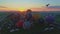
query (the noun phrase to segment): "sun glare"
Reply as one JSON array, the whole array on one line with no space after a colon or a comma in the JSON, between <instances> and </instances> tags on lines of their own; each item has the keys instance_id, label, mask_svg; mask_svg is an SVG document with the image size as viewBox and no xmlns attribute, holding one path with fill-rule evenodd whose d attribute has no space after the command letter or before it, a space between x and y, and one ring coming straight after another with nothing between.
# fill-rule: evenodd
<instances>
[{"instance_id":1,"label":"sun glare","mask_svg":"<svg viewBox=\"0 0 60 34\"><path fill-rule=\"evenodd\" d=\"M26 9L24 8L20 8L20 11L24 11Z\"/></svg>"},{"instance_id":2,"label":"sun glare","mask_svg":"<svg viewBox=\"0 0 60 34\"><path fill-rule=\"evenodd\" d=\"M22 12L26 11L25 10L25 8L19 8L18 10Z\"/></svg>"}]
</instances>

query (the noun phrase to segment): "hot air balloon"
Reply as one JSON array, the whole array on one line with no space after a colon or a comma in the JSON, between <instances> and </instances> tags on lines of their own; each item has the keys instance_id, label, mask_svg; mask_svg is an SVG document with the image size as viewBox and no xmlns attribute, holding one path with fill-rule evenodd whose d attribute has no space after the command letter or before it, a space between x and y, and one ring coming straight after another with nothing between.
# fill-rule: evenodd
<instances>
[{"instance_id":1,"label":"hot air balloon","mask_svg":"<svg viewBox=\"0 0 60 34\"><path fill-rule=\"evenodd\" d=\"M47 7L51 4L47 4L46 7Z\"/></svg>"}]
</instances>

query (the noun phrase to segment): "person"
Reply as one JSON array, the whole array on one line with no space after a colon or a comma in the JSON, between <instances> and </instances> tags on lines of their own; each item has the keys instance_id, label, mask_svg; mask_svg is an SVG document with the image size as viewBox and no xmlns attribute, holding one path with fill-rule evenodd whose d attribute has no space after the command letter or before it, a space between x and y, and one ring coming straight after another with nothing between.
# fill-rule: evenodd
<instances>
[{"instance_id":1,"label":"person","mask_svg":"<svg viewBox=\"0 0 60 34\"><path fill-rule=\"evenodd\" d=\"M11 32L18 31L16 30L22 29L24 21L25 20L19 20L15 25L15 27L9 31Z\"/></svg>"},{"instance_id":2,"label":"person","mask_svg":"<svg viewBox=\"0 0 60 34\"><path fill-rule=\"evenodd\" d=\"M26 12L25 17L26 18L29 20L32 18L32 12L29 8Z\"/></svg>"},{"instance_id":3,"label":"person","mask_svg":"<svg viewBox=\"0 0 60 34\"><path fill-rule=\"evenodd\" d=\"M17 22L16 27L21 28L22 28L24 22L22 21L24 20L21 20Z\"/></svg>"},{"instance_id":4,"label":"person","mask_svg":"<svg viewBox=\"0 0 60 34\"><path fill-rule=\"evenodd\" d=\"M25 19L25 21L23 25L23 28L27 30L29 30L31 26L31 22L27 19Z\"/></svg>"},{"instance_id":5,"label":"person","mask_svg":"<svg viewBox=\"0 0 60 34\"><path fill-rule=\"evenodd\" d=\"M20 15L20 20L17 21L13 27L15 27L11 29L10 32L12 32L16 31L20 29L22 29L24 21L23 17L24 16Z\"/></svg>"},{"instance_id":6,"label":"person","mask_svg":"<svg viewBox=\"0 0 60 34\"><path fill-rule=\"evenodd\" d=\"M28 9L25 14L25 21L30 23L31 25L31 29L33 26L33 20L34 22L33 18L32 11L31 9Z\"/></svg>"}]
</instances>

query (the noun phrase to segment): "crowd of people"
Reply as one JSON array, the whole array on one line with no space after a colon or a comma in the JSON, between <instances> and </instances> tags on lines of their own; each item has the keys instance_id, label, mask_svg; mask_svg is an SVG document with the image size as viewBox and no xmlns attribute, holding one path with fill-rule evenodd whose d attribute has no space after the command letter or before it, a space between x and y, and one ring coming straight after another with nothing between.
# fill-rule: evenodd
<instances>
[{"instance_id":1,"label":"crowd of people","mask_svg":"<svg viewBox=\"0 0 60 34\"><path fill-rule=\"evenodd\" d=\"M21 15L20 13L20 20L15 23L15 27L10 30L10 32L11 32L15 30L19 30L20 28L29 29L30 29L30 28L33 23L32 19L33 21L32 17L32 13L30 9L28 10L27 11L24 15Z\"/></svg>"},{"instance_id":2,"label":"crowd of people","mask_svg":"<svg viewBox=\"0 0 60 34\"><path fill-rule=\"evenodd\" d=\"M45 28L44 31L48 30L48 29L53 29L54 26L55 20L54 16L51 15L50 13L49 15L43 18L43 17L39 17L37 20L35 19L34 15L32 14L32 11L29 9L24 13L24 15L21 14L14 14L17 15L17 17L15 17L15 19L11 19L11 20L14 20L14 23L13 23L15 25L11 26L9 29L10 32L18 31L19 29L29 30L31 29L36 25L34 25L35 22L38 23L38 25L40 25L41 26L45 24L48 25L49 27ZM18 19L17 18L18 17ZM19 15L19 16L18 16ZM14 18L14 17L13 17ZM37 18L37 17L36 17ZM15 20L16 19L16 20ZM14 23L15 23L15 24ZM9 27L9 26L8 27ZM38 27L38 26L37 27Z\"/></svg>"}]
</instances>

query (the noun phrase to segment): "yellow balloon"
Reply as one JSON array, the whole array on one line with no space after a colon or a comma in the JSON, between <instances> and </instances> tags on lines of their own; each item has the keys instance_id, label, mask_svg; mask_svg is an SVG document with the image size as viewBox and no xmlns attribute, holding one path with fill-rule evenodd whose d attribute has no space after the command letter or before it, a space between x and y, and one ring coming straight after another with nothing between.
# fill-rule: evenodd
<instances>
[{"instance_id":1,"label":"yellow balloon","mask_svg":"<svg viewBox=\"0 0 60 34\"><path fill-rule=\"evenodd\" d=\"M34 14L33 16L35 20L39 19L41 17L40 14Z\"/></svg>"}]
</instances>

